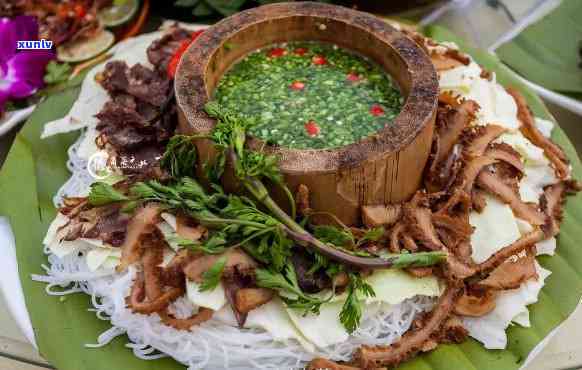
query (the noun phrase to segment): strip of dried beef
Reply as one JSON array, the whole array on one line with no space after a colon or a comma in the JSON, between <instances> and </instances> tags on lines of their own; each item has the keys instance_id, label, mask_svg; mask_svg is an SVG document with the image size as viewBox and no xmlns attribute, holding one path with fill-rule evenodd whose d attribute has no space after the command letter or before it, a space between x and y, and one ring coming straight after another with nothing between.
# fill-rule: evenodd
<instances>
[{"instance_id":1,"label":"strip of dried beef","mask_svg":"<svg viewBox=\"0 0 582 370\"><path fill-rule=\"evenodd\" d=\"M174 134L177 118L175 102L172 91L172 83L168 77L139 64L130 67L123 61L114 61L107 64L104 71L99 77L99 83L110 93L111 99L96 116L99 120L97 127L100 134L100 140L116 154L115 162L117 166L124 174L141 178L156 178L165 177L165 172L161 169L159 161L162 155L165 143Z\"/></svg>"},{"instance_id":2,"label":"strip of dried beef","mask_svg":"<svg viewBox=\"0 0 582 370\"><path fill-rule=\"evenodd\" d=\"M182 28L174 27L161 38L155 41L148 47L147 52L148 59L159 73L166 73L169 63L173 56L180 46L182 42L191 38L191 32Z\"/></svg>"},{"instance_id":3,"label":"strip of dried beef","mask_svg":"<svg viewBox=\"0 0 582 370\"><path fill-rule=\"evenodd\" d=\"M129 68L124 61L112 61L107 64L101 76L100 83L105 90L112 96L124 93L133 96L143 102L145 102L157 107L161 107L166 104L170 93L171 82L165 75L156 72L138 63Z\"/></svg>"}]
</instances>

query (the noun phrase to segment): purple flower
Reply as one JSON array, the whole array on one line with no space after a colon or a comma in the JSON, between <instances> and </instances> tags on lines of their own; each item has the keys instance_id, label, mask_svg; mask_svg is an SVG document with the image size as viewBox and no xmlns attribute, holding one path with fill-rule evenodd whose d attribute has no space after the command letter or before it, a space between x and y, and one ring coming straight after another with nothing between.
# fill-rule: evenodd
<instances>
[{"instance_id":1,"label":"purple flower","mask_svg":"<svg viewBox=\"0 0 582 370\"><path fill-rule=\"evenodd\" d=\"M0 18L0 114L2 113L6 102L12 99L21 99L32 95L40 88L44 85L43 79L47 63L56 57L51 50L17 50L17 41L32 40L38 40L38 23L34 17L26 16L19 16L12 19L6 18Z\"/></svg>"}]
</instances>

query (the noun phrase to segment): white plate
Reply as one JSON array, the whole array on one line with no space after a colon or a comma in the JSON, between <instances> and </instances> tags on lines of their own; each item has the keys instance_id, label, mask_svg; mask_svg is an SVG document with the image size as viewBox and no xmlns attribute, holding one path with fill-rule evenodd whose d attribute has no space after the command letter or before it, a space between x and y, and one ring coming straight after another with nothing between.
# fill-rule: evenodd
<instances>
[{"instance_id":1,"label":"white plate","mask_svg":"<svg viewBox=\"0 0 582 370\"><path fill-rule=\"evenodd\" d=\"M25 303L24 296L18 272L15 240L7 217L0 217L0 258L3 262L2 273L2 277L0 280L0 291L4 296L6 304L11 315L26 338L36 349L37 347L29 315Z\"/></svg>"}]
</instances>

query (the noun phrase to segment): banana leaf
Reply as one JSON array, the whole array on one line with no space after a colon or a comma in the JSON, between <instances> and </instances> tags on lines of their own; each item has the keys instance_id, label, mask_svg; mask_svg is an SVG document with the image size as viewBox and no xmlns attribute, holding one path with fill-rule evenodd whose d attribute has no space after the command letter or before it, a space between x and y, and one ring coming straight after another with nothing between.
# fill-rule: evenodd
<instances>
[{"instance_id":1,"label":"banana leaf","mask_svg":"<svg viewBox=\"0 0 582 370\"><path fill-rule=\"evenodd\" d=\"M502 61L526 78L549 89L566 93L575 93L579 99L582 90L582 70L580 66L582 55L580 51L582 47L582 23L580 19L582 12L582 1L565 0L556 9L539 21L529 26L511 41L498 48L496 52Z\"/></svg>"},{"instance_id":2,"label":"banana leaf","mask_svg":"<svg viewBox=\"0 0 582 370\"><path fill-rule=\"evenodd\" d=\"M41 265L48 263L42 252L41 242L49 224L56 213L52 203L52 197L69 176L66 168L67 150L78 134L73 133L40 140L43 123L64 116L78 95L78 87L52 96L39 106L17 137L0 174L0 214L8 216L15 235L20 276L40 353L54 366L61 370L95 370L128 369L134 370L181 369L185 367L170 359L144 361L137 359L125 345L127 337L118 338L104 348L88 349L83 344L95 343L97 336L108 327L108 323L97 319L93 313L87 310L91 305L88 297L83 294L70 295L62 299L46 295L44 284L31 281L30 275L42 273ZM508 329L509 343L507 350L486 350L473 339L459 345L442 345L436 350L402 365L401 369L417 370L440 369L518 369L534 347L547 335L570 315L582 296L582 237L578 231L582 218L582 196L568 199L556 256L538 258L541 264L552 271L540 295L538 303L530 306L532 328L515 326ZM516 80L508 69L501 64L497 58L486 53L466 47L444 28L432 27L425 30L428 35L439 40L456 41L486 68L497 73L498 80L504 85L513 85L523 92L536 115L550 119L550 115L539 98ZM572 162L575 178L582 178L582 165L573 147L561 129L555 128L552 139L562 145Z\"/></svg>"}]
</instances>

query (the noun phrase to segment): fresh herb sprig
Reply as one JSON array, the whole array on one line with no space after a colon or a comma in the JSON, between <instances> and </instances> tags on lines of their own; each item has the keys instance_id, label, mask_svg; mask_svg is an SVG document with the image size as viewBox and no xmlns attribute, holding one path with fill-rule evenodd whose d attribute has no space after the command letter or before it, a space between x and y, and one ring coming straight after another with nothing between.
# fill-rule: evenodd
<instances>
[{"instance_id":1,"label":"fresh herb sprig","mask_svg":"<svg viewBox=\"0 0 582 370\"><path fill-rule=\"evenodd\" d=\"M92 183L90 192L88 197L88 201L91 205L96 206L100 206L112 203L119 202L128 201L130 198L110 185L102 182Z\"/></svg>"},{"instance_id":2,"label":"fresh herb sprig","mask_svg":"<svg viewBox=\"0 0 582 370\"><path fill-rule=\"evenodd\" d=\"M188 177L184 177L171 184L163 184L154 180L134 184L127 195L122 193L106 183L95 183L89 195L89 202L96 206L121 202L135 206L140 203L149 202L156 202L171 210L184 212L212 230L208 238L203 241L191 241L181 238L174 240L178 245L207 254L215 254L224 252L226 248L237 246L250 250L257 256L273 264L275 268L282 269L290 253L293 242L288 238L283 226L276 218L260 210L253 201L245 197L224 194L220 188L215 185L213 194L208 194L196 180Z\"/></svg>"},{"instance_id":3,"label":"fresh herb sprig","mask_svg":"<svg viewBox=\"0 0 582 370\"><path fill-rule=\"evenodd\" d=\"M294 244L309 246L319 268L324 268L330 278L347 268L333 259L348 254L361 260L370 260L371 255L358 251L357 247L368 241L377 241L383 234L383 230L371 230L358 240L345 230L333 229L315 236L295 221L294 210L290 216L275 203L262 181L268 179L285 189L291 204L295 204L293 197L285 185L277 164L277 158L260 151L250 151L245 148L246 129L254 123L236 117L215 104L210 104L206 109L211 116L218 118L218 122L210 137L219 151L219 163L214 165L215 174L223 173L227 156L231 160L237 176L246 189L268 212L263 211L249 198L224 193L218 185L214 184L209 194L196 180L183 176L193 174L196 163L196 149L193 143L193 137L177 136L172 139L162 159L162 164L174 178L172 182L163 184L154 180L134 184L126 194L104 183L94 184L88 202L97 206L113 203L125 203L124 207L134 208L145 202L156 202L171 210L185 212L210 229L209 237L203 241L176 240L176 244L209 254L219 254L231 247L239 246L270 268L257 270L257 285L279 291L287 306L309 312L318 313L321 305L333 298L333 290L329 298L306 294L299 286L294 268L288 261ZM373 296L373 289L355 272L349 272L348 295L339 319L350 332L356 329L363 315L358 296ZM425 252L416 254L393 255L375 259L378 267L402 267L433 265L442 261L447 255L442 252ZM220 264L213 273L209 274L207 286L211 287L219 277ZM345 242L349 244L350 250L346 249Z\"/></svg>"},{"instance_id":4,"label":"fresh herb sprig","mask_svg":"<svg viewBox=\"0 0 582 370\"><path fill-rule=\"evenodd\" d=\"M161 166L169 171L171 176L175 178L180 178L186 176L192 176L196 165L197 157L197 152L192 142L193 138L191 136L181 135L174 135L169 141L166 147L166 149L160 161Z\"/></svg>"},{"instance_id":5,"label":"fresh herb sprig","mask_svg":"<svg viewBox=\"0 0 582 370\"><path fill-rule=\"evenodd\" d=\"M350 273L348 274L350 281L347 288L347 296L339 316L342 324L346 329L350 333L354 332L359 326L362 315L362 304L361 298L374 297L375 293L371 286L362 278L360 274L354 273Z\"/></svg>"},{"instance_id":6,"label":"fresh herb sprig","mask_svg":"<svg viewBox=\"0 0 582 370\"><path fill-rule=\"evenodd\" d=\"M246 190L257 200L276 218L285 226L287 235L301 245L310 246L325 255L340 262L347 263L369 268L385 268L392 267L397 257L391 257L387 259L377 258L366 258L353 253L347 253L335 245L324 243L295 221L293 215L289 215L279 207L271 197L267 188L262 181L263 178L273 179L282 178L278 166L273 165L272 157L262 152L253 151L245 148L246 136L246 129L254 124L252 120L237 116L215 102L209 102L205 107L208 114L218 120L211 137L214 141L217 149L223 152L231 162L235 169L235 174ZM440 254L433 256L434 263L440 263L444 254L440 252L434 252ZM375 231L368 235L368 240L378 238L379 231ZM261 166L249 166L257 161L270 164ZM287 188L291 204L296 204ZM263 168L265 171L250 171L254 169Z\"/></svg>"},{"instance_id":7,"label":"fresh herb sprig","mask_svg":"<svg viewBox=\"0 0 582 370\"><path fill-rule=\"evenodd\" d=\"M201 292L210 291L216 288L220 282L227 260L225 255L216 261L209 269L202 274L202 278L203 280L198 289Z\"/></svg>"},{"instance_id":8,"label":"fresh herb sprig","mask_svg":"<svg viewBox=\"0 0 582 370\"><path fill-rule=\"evenodd\" d=\"M295 270L292 265L286 265L281 272L277 272L270 269L257 269L255 273L256 278L256 282L258 286L278 291L288 307L301 310L306 314L311 313L318 314L322 304L326 303L333 297L333 293L326 299L317 296L304 293L299 286Z\"/></svg>"}]
</instances>

